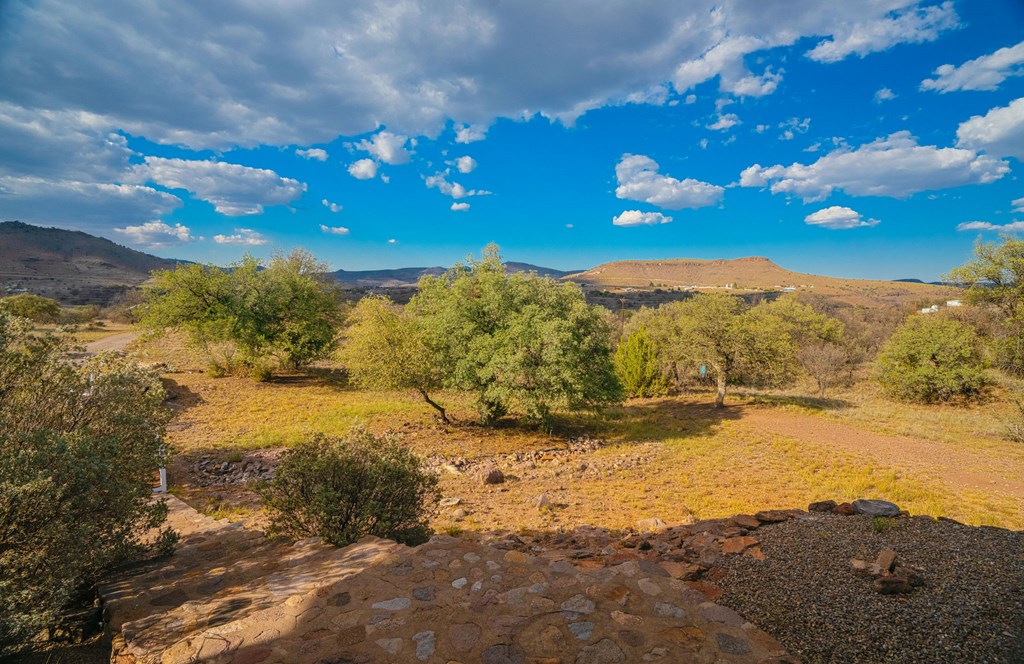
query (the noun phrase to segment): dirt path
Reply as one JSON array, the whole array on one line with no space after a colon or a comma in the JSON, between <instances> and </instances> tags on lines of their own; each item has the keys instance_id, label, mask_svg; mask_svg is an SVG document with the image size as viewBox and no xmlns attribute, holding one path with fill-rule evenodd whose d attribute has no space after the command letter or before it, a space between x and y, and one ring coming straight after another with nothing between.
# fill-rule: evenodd
<instances>
[{"instance_id":1,"label":"dirt path","mask_svg":"<svg viewBox=\"0 0 1024 664\"><path fill-rule=\"evenodd\" d=\"M1024 465L1019 458L1009 458L999 455L997 451L974 451L921 438L880 434L819 417L745 406L741 419L744 425L861 456L866 456L880 464L925 474L939 479L955 487L992 492L1024 500Z\"/></svg>"},{"instance_id":2,"label":"dirt path","mask_svg":"<svg viewBox=\"0 0 1024 664\"><path fill-rule=\"evenodd\" d=\"M110 351L120 351L125 349L127 345L138 337L138 332L130 331L105 337L101 339L85 344L86 355L94 355L101 352Z\"/></svg>"}]
</instances>

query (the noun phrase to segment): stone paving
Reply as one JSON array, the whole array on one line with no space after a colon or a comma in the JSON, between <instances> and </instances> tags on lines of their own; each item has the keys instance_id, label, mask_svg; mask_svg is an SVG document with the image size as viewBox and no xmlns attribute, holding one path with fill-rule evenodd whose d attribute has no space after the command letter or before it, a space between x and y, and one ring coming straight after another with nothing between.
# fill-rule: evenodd
<instances>
[{"instance_id":1,"label":"stone paving","mask_svg":"<svg viewBox=\"0 0 1024 664\"><path fill-rule=\"evenodd\" d=\"M175 556L101 587L107 620L115 639L112 661L121 664L201 662L243 664L270 663L417 662L508 664L609 664L619 662L795 662L776 641L730 609L713 603L676 573L681 565L624 551L601 560L572 558L569 551L548 550L538 555L469 538L439 535L415 549L370 536L342 550L307 539L290 545L265 539L264 534L203 516L170 496L170 525L183 535ZM751 541L731 545L750 550Z\"/></svg>"}]
</instances>

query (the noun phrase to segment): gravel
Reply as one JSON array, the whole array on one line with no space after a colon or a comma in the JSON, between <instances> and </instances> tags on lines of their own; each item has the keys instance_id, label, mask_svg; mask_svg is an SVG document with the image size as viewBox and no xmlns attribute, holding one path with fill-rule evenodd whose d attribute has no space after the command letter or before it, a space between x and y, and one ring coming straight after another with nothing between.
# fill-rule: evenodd
<instances>
[{"instance_id":1,"label":"gravel","mask_svg":"<svg viewBox=\"0 0 1024 664\"><path fill-rule=\"evenodd\" d=\"M763 562L740 556L729 556L720 563L731 571L719 583L725 592L719 603L729 606L778 639L790 653L808 662L932 662L1024 662L1024 532L985 527L972 527L945 520L922 517L881 520L891 527L879 533L868 516L814 515L762 527L755 532L767 557ZM886 547L897 552L897 563L919 569L927 584L907 595L880 595L872 589L872 579L855 575L850 568L851 557L872 561Z\"/></svg>"}]
</instances>

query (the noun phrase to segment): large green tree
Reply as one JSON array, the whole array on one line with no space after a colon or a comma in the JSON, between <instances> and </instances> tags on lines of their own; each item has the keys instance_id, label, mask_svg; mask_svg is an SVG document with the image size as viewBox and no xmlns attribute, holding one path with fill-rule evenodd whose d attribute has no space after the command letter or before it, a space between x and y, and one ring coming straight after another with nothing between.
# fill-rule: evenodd
<instances>
[{"instance_id":1,"label":"large green tree","mask_svg":"<svg viewBox=\"0 0 1024 664\"><path fill-rule=\"evenodd\" d=\"M620 401L621 389L612 366L607 319L597 308L587 305L578 285L561 283L532 274L507 274L496 246L489 245L480 260L471 258L438 277L425 277L406 309L416 322L430 359L440 370L445 388L474 394L482 423L492 423L507 412L518 411L531 420L548 422L553 409L576 410Z\"/></svg>"},{"instance_id":2,"label":"large green tree","mask_svg":"<svg viewBox=\"0 0 1024 664\"><path fill-rule=\"evenodd\" d=\"M56 300L29 293L21 293L0 299L0 310L15 316L27 318L37 323L57 323L61 315L61 306Z\"/></svg>"},{"instance_id":3,"label":"large green tree","mask_svg":"<svg viewBox=\"0 0 1024 664\"><path fill-rule=\"evenodd\" d=\"M227 269L195 264L157 273L148 289L141 324L156 329L183 329L194 343L212 355L217 348L224 350L223 361L229 367L237 363L248 369L257 369L272 361L283 368L296 369L328 355L333 349L342 317L337 286L326 276L327 268L306 251L297 250L287 255L277 256L264 266L250 255Z\"/></svg>"}]
</instances>

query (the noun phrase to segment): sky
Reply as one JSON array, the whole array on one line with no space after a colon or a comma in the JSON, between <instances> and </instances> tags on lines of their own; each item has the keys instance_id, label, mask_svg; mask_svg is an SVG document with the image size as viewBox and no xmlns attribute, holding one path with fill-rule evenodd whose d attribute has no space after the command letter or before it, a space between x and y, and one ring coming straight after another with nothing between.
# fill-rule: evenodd
<instances>
[{"instance_id":1,"label":"sky","mask_svg":"<svg viewBox=\"0 0 1024 664\"><path fill-rule=\"evenodd\" d=\"M0 219L86 231L156 255L221 264L305 246L335 270L448 265L496 241L507 259L564 269L586 269L611 259L768 257L788 269L843 277L934 279L968 259L974 242L1024 230L1024 2L1017 0L918 2L907 0L661 0L346 0L175 0L0 0Z\"/></svg>"}]
</instances>

